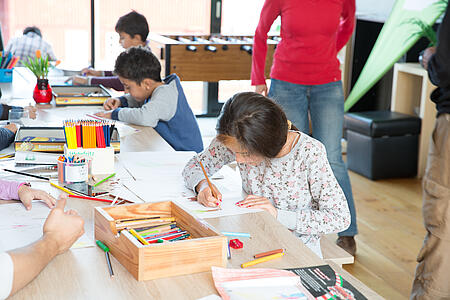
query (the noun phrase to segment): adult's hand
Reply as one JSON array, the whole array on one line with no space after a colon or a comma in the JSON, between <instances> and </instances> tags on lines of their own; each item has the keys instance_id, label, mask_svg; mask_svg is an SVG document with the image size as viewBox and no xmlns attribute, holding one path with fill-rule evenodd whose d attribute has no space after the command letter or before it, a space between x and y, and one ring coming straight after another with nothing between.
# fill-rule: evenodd
<instances>
[{"instance_id":1,"label":"adult's hand","mask_svg":"<svg viewBox=\"0 0 450 300\"><path fill-rule=\"evenodd\" d=\"M428 63L431 58L435 53L436 51L436 47L428 47L430 48L426 48L422 55L422 58L420 62L423 68L426 70L428 69Z\"/></svg>"},{"instance_id":2,"label":"adult's hand","mask_svg":"<svg viewBox=\"0 0 450 300\"><path fill-rule=\"evenodd\" d=\"M9 130L15 134L17 132L18 128L18 126L16 124L12 123L9 124L4 126L4 128L8 129Z\"/></svg>"},{"instance_id":3,"label":"adult's hand","mask_svg":"<svg viewBox=\"0 0 450 300\"><path fill-rule=\"evenodd\" d=\"M267 85L265 84L261 85L256 85L255 88L255 92L261 94L265 96L267 96L268 90Z\"/></svg>"},{"instance_id":4,"label":"adult's hand","mask_svg":"<svg viewBox=\"0 0 450 300\"><path fill-rule=\"evenodd\" d=\"M44 225L43 230L44 238L52 240L56 246L57 254L60 254L68 250L78 238L84 234L84 221L75 210L70 209L64 212L67 198L65 197L60 197L57 202L56 207L52 209Z\"/></svg>"}]
</instances>

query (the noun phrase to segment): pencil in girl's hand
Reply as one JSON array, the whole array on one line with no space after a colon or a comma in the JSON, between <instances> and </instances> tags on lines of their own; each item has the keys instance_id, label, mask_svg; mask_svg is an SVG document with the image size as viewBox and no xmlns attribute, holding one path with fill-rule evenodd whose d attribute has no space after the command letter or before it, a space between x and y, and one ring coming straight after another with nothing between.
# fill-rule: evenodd
<instances>
[{"instance_id":1,"label":"pencil in girl's hand","mask_svg":"<svg viewBox=\"0 0 450 300\"><path fill-rule=\"evenodd\" d=\"M198 161L201 167L204 174L206 180L213 196L214 198L218 199L218 197L213 188L212 184L209 179L207 175L206 171L201 161L199 159Z\"/></svg>"}]
</instances>

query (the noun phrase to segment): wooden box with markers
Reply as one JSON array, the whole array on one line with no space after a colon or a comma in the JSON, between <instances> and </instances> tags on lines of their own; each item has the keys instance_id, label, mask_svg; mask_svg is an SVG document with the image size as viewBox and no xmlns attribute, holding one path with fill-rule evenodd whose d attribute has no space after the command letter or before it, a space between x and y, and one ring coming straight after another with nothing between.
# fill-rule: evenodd
<instances>
[{"instance_id":1,"label":"wooden box with markers","mask_svg":"<svg viewBox=\"0 0 450 300\"><path fill-rule=\"evenodd\" d=\"M210 271L211 266L218 266L225 267L227 263L227 238L203 220L195 217L172 201L164 201L152 203L99 207L95 208L95 239L101 241L108 246L112 255L139 281Z\"/></svg>"}]
</instances>

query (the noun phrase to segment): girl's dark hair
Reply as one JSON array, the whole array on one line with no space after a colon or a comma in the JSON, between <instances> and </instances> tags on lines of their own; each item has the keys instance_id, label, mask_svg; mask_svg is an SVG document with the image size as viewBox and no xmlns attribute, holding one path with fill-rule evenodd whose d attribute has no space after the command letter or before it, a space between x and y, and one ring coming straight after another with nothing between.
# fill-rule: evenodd
<instances>
[{"instance_id":1,"label":"girl's dark hair","mask_svg":"<svg viewBox=\"0 0 450 300\"><path fill-rule=\"evenodd\" d=\"M136 35L140 36L142 41L145 42L147 38L149 31L149 27L145 16L135 11L131 11L131 12L127 14L120 17L117 22L115 27L115 31L119 33L124 32L128 34L132 37Z\"/></svg>"},{"instance_id":2,"label":"girl's dark hair","mask_svg":"<svg viewBox=\"0 0 450 300\"><path fill-rule=\"evenodd\" d=\"M219 117L217 130L218 132L218 140L224 143L230 137L234 137L246 150L253 154L258 154L268 158L276 157L286 143L288 130L288 125L286 116L281 107L272 100L260 94L252 92L244 92L235 95L227 101L222 110L222 115Z\"/></svg>"},{"instance_id":3,"label":"girl's dark hair","mask_svg":"<svg viewBox=\"0 0 450 300\"><path fill-rule=\"evenodd\" d=\"M129 80L131 80L139 84L145 79L148 78L153 80L157 82L161 82L161 65L159 61L153 53L149 49L139 46L135 47L131 47L123 52L117 57L114 70L115 74Z\"/></svg>"}]
</instances>

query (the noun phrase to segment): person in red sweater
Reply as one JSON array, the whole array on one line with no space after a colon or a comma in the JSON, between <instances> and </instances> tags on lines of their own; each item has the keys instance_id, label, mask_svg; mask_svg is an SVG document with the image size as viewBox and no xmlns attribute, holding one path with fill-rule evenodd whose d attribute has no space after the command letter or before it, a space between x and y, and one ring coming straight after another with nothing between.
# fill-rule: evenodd
<instances>
[{"instance_id":1,"label":"person in red sweater","mask_svg":"<svg viewBox=\"0 0 450 300\"><path fill-rule=\"evenodd\" d=\"M351 215L351 226L346 230L339 233L337 244L353 255L357 252L354 237L357 233L356 216L350 181L347 169L342 159L341 145L344 111L344 99L342 87L341 76L337 54L345 45L353 33L355 21L355 0L305 0L301 1L279 0L266 0L262 9L260 19L255 33L253 49L251 80L256 92L266 95L268 91L265 80L264 73L267 50L267 34L276 17L281 16L281 40L274 54L270 77L271 81L268 96L280 104L285 111L288 118L301 132L310 133L308 112L311 118L312 130L312 136L324 144L331 167L347 199Z\"/></svg>"}]
</instances>

